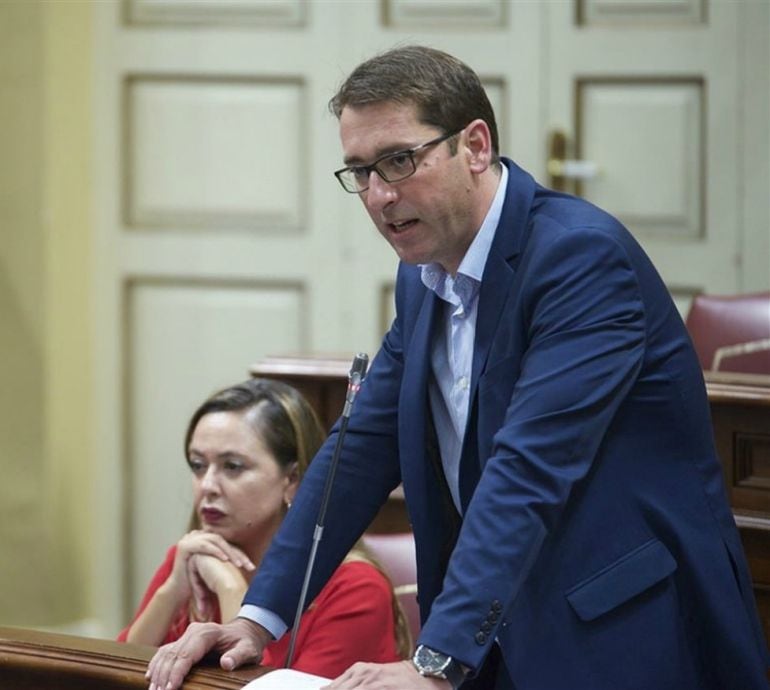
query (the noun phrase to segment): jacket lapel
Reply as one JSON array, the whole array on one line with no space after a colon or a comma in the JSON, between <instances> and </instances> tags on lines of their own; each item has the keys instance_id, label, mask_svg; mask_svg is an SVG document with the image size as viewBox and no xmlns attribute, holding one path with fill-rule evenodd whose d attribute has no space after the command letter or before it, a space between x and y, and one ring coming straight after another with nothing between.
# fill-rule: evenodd
<instances>
[{"instance_id":1,"label":"jacket lapel","mask_svg":"<svg viewBox=\"0 0 770 690\"><path fill-rule=\"evenodd\" d=\"M475 397L479 379L485 369L491 346L514 279L517 260L524 245L528 231L529 216L535 191L534 179L511 161L503 159L509 174L505 200L500 219L484 270L480 289L473 358L470 396L472 401Z\"/></svg>"},{"instance_id":2,"label":"jacket lapel","mask_svg":"<svg viewBox=\"0 0 770 690\"><path fill-rule=\"evenodd\" d=\"M485 267L480 288L473 357L468 420L463 445L460 469L460 492L463 511L467 510L486 458L478 458L477 430L478 416L477 394L480 377L486 369L491 348L503 315L505 306L510 297L519 257L524 246L529 229L529 219L536 188L534 179L510 160L503 159L509 174L506 195L500 219Z\"/></svg>"}]
</instances>

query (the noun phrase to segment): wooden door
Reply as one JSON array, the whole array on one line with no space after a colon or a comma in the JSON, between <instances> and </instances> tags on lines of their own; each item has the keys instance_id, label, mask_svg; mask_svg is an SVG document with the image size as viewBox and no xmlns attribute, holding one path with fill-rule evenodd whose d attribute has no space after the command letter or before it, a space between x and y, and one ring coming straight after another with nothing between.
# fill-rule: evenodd
<instances>
[{"instance_id":1,"label":"wooden door","mask_svg":"<svg viewBox=\"0 0 770 690\"><path fill-rule=\"evenodd\" d=\"M557 163L551 167L551 182L582 195L616 215L640 241L660 271L682 312L686 311L693 294L703 291L726 295L740 290L746 285L762 285L762 276L744 276L745 266L761 273L745 235L742 186L745 177L755 174L743 165L746 125L743 115L745 89L757 87L756 75L745 70L742 48L749 40L768 40L768 26L755 16L763 3L744 1L577 0L544 3L547 19L544 138L558 145L558 134L566 136L566 157L578 161L572 166L577 177L562 177ZM760 172L769 185L766 170Z\"/></svg>"}]
</instances>

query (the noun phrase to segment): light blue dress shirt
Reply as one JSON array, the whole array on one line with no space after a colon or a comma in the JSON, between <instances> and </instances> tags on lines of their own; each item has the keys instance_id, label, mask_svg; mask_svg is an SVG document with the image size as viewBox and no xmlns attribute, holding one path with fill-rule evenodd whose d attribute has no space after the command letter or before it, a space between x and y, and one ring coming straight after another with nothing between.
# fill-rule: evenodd
<instances>
[{"instance_id":1,"label":"light blue dress shirt","mask_svg":"<svg viewBox=\"0 0 770 690\"><path fill-rule=\"evenodd\" d=\"M434 336L431 354L431 363L434 376L429 385L429 397L445 476L456 508L462 514L459 486L459 465L468 414L473 350L478 309L478 299L482 276L501 213L507 184L508 170L502 165L502 174L495 197L479 230L462 260L454 278L437 263L422 265L422 282L443 301L440 318L441 323Z\"/></svg>"},{"instance_id":2,"label":"light blue dress shirt","mask_svg":"<svg viewBox=\"0 0 770 690\"><path fill-rule=\"evenodd\" d=\"M440 265L433 263L421 266L423 283L445 301L442 327L435 337L431 354L431 361L434 377L429 388L429 396L445 475L456 507L461 512L459 493L459 463L468 412L471 370L480 284L487 258L501 214L508 177L507 168L501 164L502 173L496 194L478 233L471 244L458 269L457 275L453 278ZM289 625L273 612L258 606L248 604L242 606L238 614L263 626L277 641L287 630Z\"/></svg>"}]
</instances>

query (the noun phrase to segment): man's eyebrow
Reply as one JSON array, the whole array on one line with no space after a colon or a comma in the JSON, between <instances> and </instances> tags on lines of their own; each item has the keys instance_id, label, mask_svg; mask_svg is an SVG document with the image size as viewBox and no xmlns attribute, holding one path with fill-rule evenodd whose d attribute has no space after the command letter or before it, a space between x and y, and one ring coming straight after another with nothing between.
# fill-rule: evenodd
<instances>
[{"instance_id":1,"label":"man's eyebrow","mask_svg":"<svg viewBox=\"0 0 770 690\"><path fill-rule=\"evenodd\" d=\"M411 144L400 143L390 145L378 150L373 158L369 158L368 162L364 162L361 158L355 157L344 158L343 162L345 166L349 166L368 165L380 159L384 156L412 149L415 145Z\"/></svg>"}]
</instances>

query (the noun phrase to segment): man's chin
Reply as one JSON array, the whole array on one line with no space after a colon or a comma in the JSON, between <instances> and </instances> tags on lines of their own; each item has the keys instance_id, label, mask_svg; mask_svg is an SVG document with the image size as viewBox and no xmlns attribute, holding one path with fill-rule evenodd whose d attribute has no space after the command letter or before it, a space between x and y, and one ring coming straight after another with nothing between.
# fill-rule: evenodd
<instances>
[{"instance_id":1,"label":"man's chin","mask_svg":"<svg viewBox=\"0 0 770 690\"><path fill-rule=\"evenodd\" d=\"M413 247L399 245L396 237L395 241L389 241L389 243L401 261L406 264L415 265L430 263L432 260L429 255L428 252L419 250Z\"/></svg>"}]
</instances>

